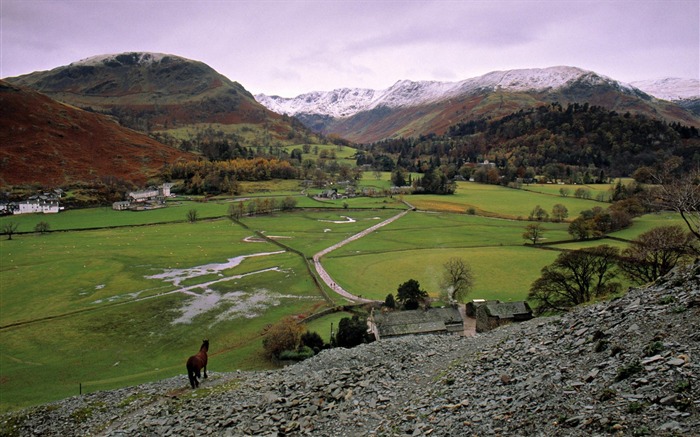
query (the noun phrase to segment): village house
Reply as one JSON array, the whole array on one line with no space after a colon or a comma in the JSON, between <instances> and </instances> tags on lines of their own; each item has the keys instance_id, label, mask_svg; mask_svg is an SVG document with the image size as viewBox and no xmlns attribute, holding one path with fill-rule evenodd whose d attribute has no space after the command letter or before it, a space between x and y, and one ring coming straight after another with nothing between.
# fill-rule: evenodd
<instances>
[{"instance_id":1,"label":"village house","mask_svg":"<svg viewBox=\"0 0 700 437\"><path fill-rule=\"evenodd\" d=\"M373 309L368 319L368 329L374 336L377 341L383 338L405 335L428 334L445 334L464 335L464 320L457 307L446 307L444 308L433 308L403 311L396 311L384 312Z\"/></svg>"},{"instance_id":2,"label":"village house","mask_svg":"<svg viewBox=\"0 0 700 437\"><path fill-rule=\"evenodd\" d=\"M169 183L165 183L158 187L150 187L144 190L132 191L127 194L127 200L115 202L111 205L114 210L143 210L166 207L165 199L171 196L171 189L173 184Z\"/></svg>"},{"instance_id":3,"label":"village house","mask_svg":"<svg viewBox=\"0 0 700 437\"><path fill-rule=\"evenodd\" d=\"M4 203L0 205L0 213L5 214L12 214L16 215L20 214L41 213L48 214L57 213L64 209L60 204L59 200L63 193L63 191L59 189L49 192L45 192L41 194L31 196L25 200L17 202Z\"/></svg>"}]
</instances>

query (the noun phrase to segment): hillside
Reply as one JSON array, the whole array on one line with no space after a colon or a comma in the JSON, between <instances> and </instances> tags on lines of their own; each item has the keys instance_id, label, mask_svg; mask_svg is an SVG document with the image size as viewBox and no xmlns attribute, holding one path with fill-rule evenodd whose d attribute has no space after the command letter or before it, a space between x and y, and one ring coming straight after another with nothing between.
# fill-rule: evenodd
<instances>
[{"instance_id":1,"label":"hillside","mask_svg":"<svg viewBox=\"0 0 700 437\"><path fill-rule=\"evenodd\" d=\"M206 64L176 56L158 53L132 52L117 54L95 56L47 71L43 71L6 79L8 82L32 88L43 93L56 100L82 108L113 115L124 125L145 132L164 131L201 124L242 125L253 126L282 138L301 126L294 127L290 119L273 112L256 102L252 95L239 84L220 74Z\"/></svg>"},{"instance_id":2,"label":"hillside","mask_svg":"<svg viewBox=\"0 0 700 437\"><path fill-rule=\"evenodd\" d=\"M385 340L349 349L330 349L304 362L278 371L213 373L196 392L188 389L186 376L108 392L98 392L2 416L0 432L4 435L181 435L185 434L252 435L555 435L578 436L601 435L667 436L700 434L700 362L700 263L675 271L645 287L632 290L619 299L584 307L562 316L536 319L469 338L445 336L411 336ZM217 370L216 353L211 356L209 369Z\"/></svg>"},{"instance_id":3,"label":"hillside","mask_svg":"<svg viewBox=\"0 0 700 437\"><path fill-rule=\"evenodd\" d=\"M683 124L700 125L700 116L675 103L657 99L635 87L592 72L573 67L549 67L551 68L499 71L457 82L414 81L402 80L385 90L353 89L340 89L327 92L312 92L292 98L257 95L258 101L276 112L295 116L312 129L335 134L356 142L371 142L394 137L412 137L433 133L444 133L449 126L457 123L489 117L495 119L518 111L557 102L561 104L586 103L621 112L632 112Z\"/></svg>"},{"instance_id":4,"label":"hillside","mask_svg":"<svg viewBox=\"0 0 700 437\"><path fill-rule=\"evenodd\" d=\"M59 102L32 90L0 81L0 177L0 185L36 184L45 187L56 187L79 183L92 183L109 177L141 185L161 170L164 164L173 162L191 155L156 141L141 133L122 127L111 118L79 109Z\"/></svg>"}]
</instances>

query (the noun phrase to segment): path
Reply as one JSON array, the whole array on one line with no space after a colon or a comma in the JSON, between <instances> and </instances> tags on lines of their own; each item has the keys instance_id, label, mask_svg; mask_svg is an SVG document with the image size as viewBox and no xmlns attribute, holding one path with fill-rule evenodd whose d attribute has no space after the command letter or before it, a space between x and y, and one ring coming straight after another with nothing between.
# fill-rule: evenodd
<instances>
[{"instance_id":1,"label":"path","mask_svg":"<svg viewBox=\"0 0 700 437\"><path fill-rule=\"evenodd\" d=\"M411 210L406 210L392 217L366 229L342 241L319 252L313 256L314 265L316 270L323 281L336 293L351 301L358 302L376 302L375 300L363 298L352 294L345 290L335 282L321 264L320 259L325 255L341 247L350 242L357 240L378 229L391 223L407 214Z\"/></svg>"}]
</instances>

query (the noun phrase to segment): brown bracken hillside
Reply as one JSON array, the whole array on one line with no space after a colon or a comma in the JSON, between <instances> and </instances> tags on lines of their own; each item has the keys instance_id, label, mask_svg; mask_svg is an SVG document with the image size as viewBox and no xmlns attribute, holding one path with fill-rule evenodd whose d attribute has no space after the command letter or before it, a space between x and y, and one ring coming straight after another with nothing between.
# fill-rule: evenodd
<instances>
[{"instance_id":1,"label":"brown bracken hillside","mask_svg":"<svg viewBox=\"0 0 700 437\"><path fill-rule=\"evenodd\" d=\"M65 186L78 183L91 183L106 177L113 177L141 185L160 171L165 164L193 156L163 144L143 134L121 126L111 118L82 110L56 101L44 95L26 88L0 81L0 182L0 186L31 184L47 187Z\"/></svg>"}]
</instances>

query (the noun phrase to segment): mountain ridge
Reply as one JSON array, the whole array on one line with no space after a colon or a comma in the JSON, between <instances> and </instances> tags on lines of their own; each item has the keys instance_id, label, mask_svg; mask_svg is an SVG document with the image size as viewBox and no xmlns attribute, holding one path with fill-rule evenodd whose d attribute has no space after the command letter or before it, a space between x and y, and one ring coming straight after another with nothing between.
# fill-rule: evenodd
<instances>
[{"instance_id":1,"label":"mountain ridge","mask_svg":"<svg viewBox=\"0 0 700 437\"><path fill-rule=\"evenodd\" d=\"M170 54L146 52L125 52L116 54L97 55L46 71L36 72L4 79L8 82L34 89L58 101L70 104L81 108L114 116L124 125L145 132L160 131L200 124L208 124L268 126L270 131L283 138L296 128L284 117L265 108L240 83L233 81L202 62Z\"/></svg>"},{"instance_id":2,"label":"mountain ridge","mask_svg":"<svg viewBox=\"0 0 700 437\"><path fill-rule=\"evenodd\" d=\"M326 92L314 91L290 98L260 94L254 95L258 101L276 111L289 115L295 115L300 112L337 116L349 116L361 111L370 110L382 105L392 108L432 103L466 94L474 94L483 90L521 92L529 91L540 92L552 89L558 89L570 82L584 78L593 84L606 83L617 87L624 91L644 98L649 98L644 92L630 85L593 72L574 67L557 66L555 67L494 71L484 75L455 82L398 80L394 85L382 90L341 88ZM313 102L318 101L322 102L327 99L343 109L339 111L328 111L322 106L314 107ZM359 99L348 99L353 107L342 107L343 99L349 95ZM301 102L309 104L304 106Z\"/></svg>"},{"instance_id":3,"label":"mountain ridge","mask_svg":"<svg viewBox=\"0 0 700 437\"><path fill-rule=\"evenodd\" d=\"M560 66L547 68L498 71L456 82L418 81L402 80L383 90L341 88L327 92L316 91L291 98L258 94L255 98L273 111L296 117L313 130L335 134L356 142L371 142L403 136L414 136L432 133L444 133L450 124L484 118L498 118L519 110L554 103L587 103L622 112L634 112L683 124L700 125L700 113L694 113L693 102L682 104L660 100L636 87L587 70L575 67Z\"/></svg>"}]
</instances>

